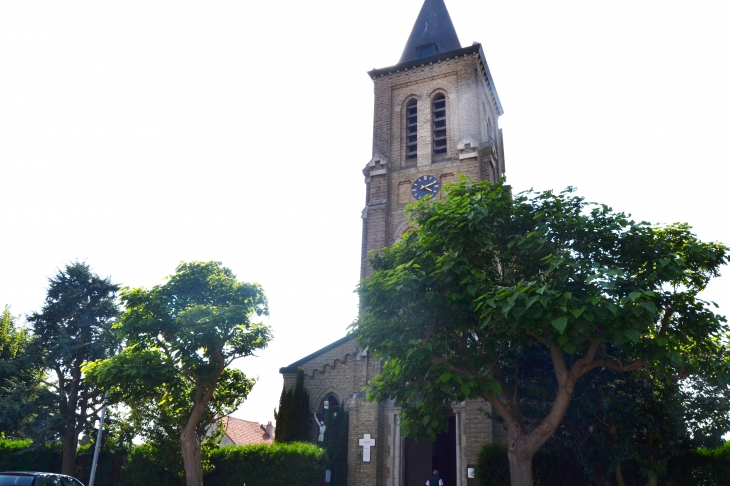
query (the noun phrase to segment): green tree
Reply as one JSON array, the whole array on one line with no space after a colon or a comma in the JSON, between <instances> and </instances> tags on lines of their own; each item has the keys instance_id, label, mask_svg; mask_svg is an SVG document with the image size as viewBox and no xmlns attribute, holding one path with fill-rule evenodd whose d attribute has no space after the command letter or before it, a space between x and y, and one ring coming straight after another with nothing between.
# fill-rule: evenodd
<instances>
[{"instance_id":1,"label":"green tree","mask_svg":"<svg viewBox=\"0 0 730 486\"><path fill-rule=\"evenodd\" d=\"M230 368L232 362L266 347L271 338L270 327L251 321L255 316L268 315L268 304L263 290L259 285L237 281L234 274L218 262L192 262L180 264L166 283L148 290L143 288L123 289L121 297L126 309L116 329L127 345L120 353L109 359L89 363L84 371L101 386L111 390L113 398L130 404L154 402L160 417L173 423L165 434L179 426L181 450L187 486L202 486L201 431L214 422L213 414L218 410L238 405L247 395L254 383L239 370Z\"/></svg>"},{"instance_id":2,"label":"green tree","mask_svg":"<svg viewBox=\"0 0 730 486\"><path fill-rule=\"evenodd\" d=\"M17 323L18 318L11 314L9 305L5 307L0 318L0 366L5 366L17 358L22 354L30 339L30 336L26 329L21 328ZM3 368L4 372L0 376L0 386L3 386L9 378L11 373Z\"/></svg>"},{"instance_id":3,"label":"green tree","mask_svg":"<svg viewBox=\"0 0 730 486\"><path fill-rule=\"evenodd\" d=\"M369 261L374 272L359 285L363 313L354 326L360 343L384 359L383 372L371 382L370 399L396 398L404 406L401 415L404 433L432 436L445 429L449 402L485 398L504 421L507 431L511 481L513 486L532 486L532 457L556 431L567 409L578 380L593 370L605 368L627 373L650 365L667 373L703 373L712 383L726 387L730 376L726 321L697 296L728 260L727 246L699 241L686 225L655 226L635 222L605 206L588 203L568 190L559 194L526 192L513 197L508 185L461 180L440 201L422 200L409 209L415 232ZM534 354L548 354L554 384L544 392L550 410L540 417L525 417L521 394L534 383L522 381L519 360Z\"/></svg>"},{"instance_id":4,"label":"green tree","mask_svg":"<svg viewBox=\"0 0 730 486\"><path fill-rule=\"evenodd\" d=\"M93 272L87 264L76 262L66 266L50 279L46 299L41 311L31 314L28 318L34 336L33 345L28 348L28 356L39 367L48 371L52 379L45 382L54 397L55 409L60 422L47 425L60 437L63 443L62 474L74 475L79 433L91 431L101 409L102 391L82 376L81 366L85 361L107 358L115 351L117 343L111 330L112 325L119 315L116 294L118 287L107 278L101 278Z\"/></svg>"},{"instance_id":5,"label":"green tree","mask_svg":"<svg viewBox=\"0 0 730 486\"><path fill-rule=\"evenodd\" d=\"M48 395L41 385L42 373L34 364L27 351L32 342L31 335L21 324L17 316L12 315L9 306L6 306L0 317L0 436L26 436L29 432L28 428L38 417L45 414L39 414L40 404L35 402L41 393L47 399Z\"/></svg>"},{"instance_id":6,"label":"green tree","mask_svg":"<svg viewBox=\"0 0 730 486\"><path fill-rule=\"evenodd\" d=\"M304 385L304 371L300 368L297 374L296 383L294 387L284 387L281 394L278 412L274 411L277 428L276 430L275 441L281 443L309 441L310 437L309 423L311 418L310 411L310 401L309 394Z\"/></svg>"},{"instance_id":7,"label":"green tree","mask_svg":"<svg viewBox=\"0 0 730 486\"><path fill-rule=\"evenodd\" d=\"M624 466L629 463L629 475L642 476L633 479L655 482L666 473L668 464L676 457L702 446L717 447L723 444L722 436L730 430L730 403L726 389L711 386L699 376L683 378L669 376L659 371L647 367L630 373L622 373L607 369L598 370L590 380L582 380L577 383L571 405L559 428L546 445L558 455L581 466L589 477L599 484L612 484L611 477L621 486L629 483Z\"/></svg>"}]
</instances>

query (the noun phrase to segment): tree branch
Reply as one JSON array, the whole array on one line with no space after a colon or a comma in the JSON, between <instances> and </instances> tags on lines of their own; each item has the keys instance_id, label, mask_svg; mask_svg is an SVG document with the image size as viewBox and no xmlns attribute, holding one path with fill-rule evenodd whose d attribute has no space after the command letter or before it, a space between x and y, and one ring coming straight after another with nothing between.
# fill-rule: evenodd
<instances>
[{"instance_id":1,"label":"tree branch","mask_svg":"<svg viewBox=\"0 0 730 486\"><path fill-rule=\"evenodd\" d=\"M61 390L59 386L46 381L41 379L40 382L41 383L47 386L55 389L60 391Z\"/></svg>"},{"instance_id":2,"label":"tree branch","mask_svg":"<svg viewBox=\"0 0 730 486\"><path fill-rule=\"evenodd\" d=\"M591 340L591 344L588 351L584 357L579 359L575 362L571 368L570 373L574 378L574 381L588 371L587 367L593 363L600 344L599 340Z\"/></svg>"},{"instance_id":3,"label":"tree branch","mask_svg":"<svg viewBox=\"0 0 730 486\"><path fill-rule=\"evenodd\" d=\"M565 362L562 349L557 346L553 344L548 345L551 356L551 359L553 363L555 373L559 388L565 386L568 376L568 371Z\"/></svg>"},{"instance_id":4,"label":"tree branch","mask_svg":"<svg viewBox=\"0 0 730 486\"><path fill-rule=\"evenodd\" d=\"M626 365L613 359L607 358L600 358L595 360L589 365L585 369L583 373L584 374L596 368L602 367L621 372L628 372L636 370L646 364L646 360L636 360Z\"/></svg>"},{"instance_id":5,"label":"tree branch","mask_svg":"<svg viewBox=\"0 0 730 486\"><path fill-rule=\"evenodd\" d=\"M669 325L669 321L676 311L675 306L671 306L666 310L661 322L661 328L658 337L664 337L668 329Z\"/></svg>"}]
</instances>

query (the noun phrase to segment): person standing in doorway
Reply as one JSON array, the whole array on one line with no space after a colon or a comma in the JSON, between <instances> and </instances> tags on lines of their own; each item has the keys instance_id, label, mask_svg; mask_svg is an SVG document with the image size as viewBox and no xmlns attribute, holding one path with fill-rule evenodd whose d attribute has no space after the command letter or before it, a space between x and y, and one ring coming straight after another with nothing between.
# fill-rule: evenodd
<instances>
[{"instance_id":1,"label":"person standing in doorway","mask_svg":"<svg viewBox=\"0 0 730 486\"><path fill-rule=\"evenodd\" d=\"M433 470L433 473L431 477L426 482L426 486L444 486L443 480L441 479L439 475L438 470Z\"/></svg>"}]
</instances>

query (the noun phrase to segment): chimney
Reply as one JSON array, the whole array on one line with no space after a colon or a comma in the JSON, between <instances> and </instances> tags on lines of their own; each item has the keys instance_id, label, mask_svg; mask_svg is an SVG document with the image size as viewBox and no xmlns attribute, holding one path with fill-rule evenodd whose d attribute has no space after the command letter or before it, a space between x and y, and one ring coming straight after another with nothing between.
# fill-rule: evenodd
<instances>
[{"instance_id":1,"label":"chimney","mask_svg":"<svg viewBox=\"0 0 730 486\"><path fill-rule=\"evenodd\" d=\"M275 427L273 426L271 421L269 421L265 429L267 434L270 438L274 439L275 435Z\"/></svg>"}]
</instances>

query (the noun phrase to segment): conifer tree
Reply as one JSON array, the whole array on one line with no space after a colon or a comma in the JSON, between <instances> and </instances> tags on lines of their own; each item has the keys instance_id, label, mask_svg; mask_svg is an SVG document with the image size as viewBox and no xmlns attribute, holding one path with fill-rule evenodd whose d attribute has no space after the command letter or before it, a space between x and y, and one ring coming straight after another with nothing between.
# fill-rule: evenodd
<instances>
[{"instance_id":1,"label":"conifer tree","mask_svg":"<svg viewBox=\"0 0 730 486\"><path fill-rule=\"evenodd\" d=\"M301 441L308 441L308 427L310 415L309 398L309 394L304 387L304 371L300 368L298 371L296 385L292 388L287 389L285 386L280 398L279 410L274 412L277 425L275 441L282 443Z\"/></svg>"},{"instance_id":2,"label":"conifer tree","mask_svg":"<svg viewBox=\"0 0 730 486\"><path fill-rule=\"evenodd\" d=\"M91 430L101 408L103 392L99 387L87 380L81 370L83 362L111 357L116 350L118 343L111 329L120 312L115 298L119 286L93 272L87 263L74 262L66 266L50 279L46 298L41 311L32 313L28 318L34 338L27 355L37 357L35 365L48 370L54 380L48 386L54 397L56 413L62 421L54 431L63 444L61 472L67 475L74 475L79 434Z\"/></svg>"}]
</instances>

